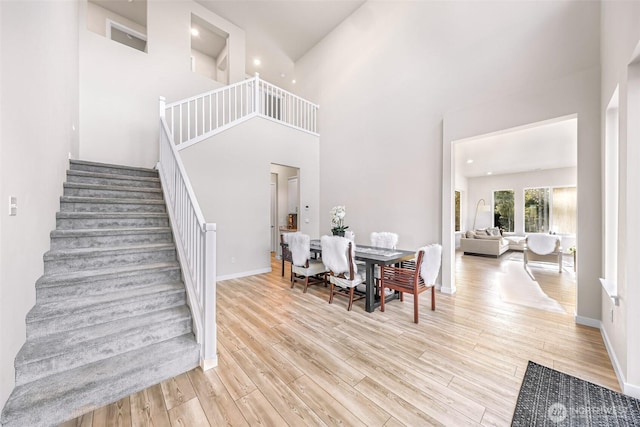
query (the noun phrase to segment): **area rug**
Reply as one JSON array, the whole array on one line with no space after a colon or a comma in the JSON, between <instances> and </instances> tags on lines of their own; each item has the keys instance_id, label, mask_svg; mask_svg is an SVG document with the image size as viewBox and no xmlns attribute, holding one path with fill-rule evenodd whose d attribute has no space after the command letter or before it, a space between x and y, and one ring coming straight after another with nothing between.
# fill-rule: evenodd
<instances>
[{"instance_id":1,"label":"area rug","mask_svg":"<svg viewBox=\"0 0 640 427\"><path fill-rule=\"evenodd\" d=\"M518 263L506 263L503 267L502 274L498 275L499 286L501 299L508 303L516 304L558 313L566 313L562 306L555 300L551 298L543 292L537 281L533 280L524 268L522 264Z\"/></svg>"},{"instance_id":2,"label":"area rug","mask_svg":"<svg viewBox=\"0 0 640 427\"><path fill-rule=\"evenodd\" d=\"M640 401L628 396L529 361L527 369L521 387L512 421L512 426L612 426L617 427L640 426Z\"/></svg>"}]
</instances>

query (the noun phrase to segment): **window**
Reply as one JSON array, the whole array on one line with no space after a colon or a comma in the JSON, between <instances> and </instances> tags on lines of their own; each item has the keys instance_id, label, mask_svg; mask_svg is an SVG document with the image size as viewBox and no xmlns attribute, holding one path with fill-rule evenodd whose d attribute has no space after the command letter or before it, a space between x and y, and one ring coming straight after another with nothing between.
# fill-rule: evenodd
<instances>
[{"instance_id":1,"label":"window","mask_svg":"<svg viewBox=\"0 0 640 427\"><path fill-rule=\"evenodd\" d=\"M571 234L576 234L577 229L576 218L577 194L576 187L557 187L551 189L551 229L554 233Z\"/></svg>"},{"instance_id":2,"label":"window","mask_svg":"<svg viewBox=\"0 0 640 427\"><path fill-rule=\"evenodd\" d=\"M550 211L549 194L549 187L543 188L533 188L524 190L524 220L525 224L524 231L531 233L544 233L549 231L549 215Z\"/></svg>"},{"instance_id":3,"label":"window","mask_svg":"<svg viewBox=\"0 0 640 427\"><path fill-rule=\"evenodd\" d=\"M455 191L455 231L460 231L460 213L461 209L460 200L460 195L461 195L460 191Z\"/></svg>"},{"instance_id":4,"label":"window","mask_svg":"<svg viewBox=\"0 0 640 427\"><path fill-rule=\"evenodd\" d=\"M575 234L577 230L576 217L577 219L577 193L575 185L568 187L548 187L525 189L524 196L524 210L525 232L538 233L544 233L549 232L567 234Z\"/></svg>"},{"instance_id":5,"label":"window","mask_svg":"<svg viewBox=\"0 0 640 427\"><path fill-rule=\"evenodd\" d=\"M514 212L514 206L515 202L513 190L500 190L498 191L494 191L493 197L494 201L494 227L498 227L504 231L509 232L515 231Z\"/></svg>"}]
</instances>

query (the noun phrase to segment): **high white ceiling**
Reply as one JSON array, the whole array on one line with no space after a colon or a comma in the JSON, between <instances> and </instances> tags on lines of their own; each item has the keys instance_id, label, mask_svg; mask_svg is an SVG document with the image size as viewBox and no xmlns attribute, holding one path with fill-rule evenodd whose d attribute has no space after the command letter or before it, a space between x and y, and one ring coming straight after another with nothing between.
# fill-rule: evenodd
<instances>
[{"instance_id":1,"label":"high white ceiling","mask_svg":"<svg viewBox=\"0 0 640 427\"><path fill-rule=\"evenodd\" d=\"M290 0L286 1L258 0L251 1L239 0L195 0L206 8L246 31L246 73L252 75L258 71L262 78L278 85L289 87L292 79L297 77L293 75L294 63L313 47L346 18L364 3L364 0ZM257 66L252 62L257 58L261 60L261 65Z\"/></svg>"},{"instance_id":2,"label":"high white ceiling","mask_svg":"<svg viewBox=\"0 0 640 427\"><path fill-rule=\"evenodd\" d=\"M577 166L577 118L552 121L498 133L469 139L455 143L455 165L457 174L467 177L475 177L523 172Z\"/></svg>"}]
</instances>

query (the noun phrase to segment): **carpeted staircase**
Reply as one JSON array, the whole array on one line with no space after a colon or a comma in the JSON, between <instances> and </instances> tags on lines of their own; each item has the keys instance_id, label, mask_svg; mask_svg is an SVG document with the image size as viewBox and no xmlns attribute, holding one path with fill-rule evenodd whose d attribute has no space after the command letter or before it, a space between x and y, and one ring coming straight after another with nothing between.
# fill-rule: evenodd
<instances>
[{"instance_id":1,"label":"carpeted staircase","mask_svg":"<svg viewBox=\"0 0 640 427\"><path fill-rule=\"evenodd\" d=\"M5 406L0 421L3 427L53 426L196 367L199 361L199 347L192 333L192 321L174 245L157 172L152 170L71 160L55 229L51 234L51 250L44 255L44 275L36 282L36 304L26 317L27 340L15 359L16 386Z\"/></svg>"}]
</instances>

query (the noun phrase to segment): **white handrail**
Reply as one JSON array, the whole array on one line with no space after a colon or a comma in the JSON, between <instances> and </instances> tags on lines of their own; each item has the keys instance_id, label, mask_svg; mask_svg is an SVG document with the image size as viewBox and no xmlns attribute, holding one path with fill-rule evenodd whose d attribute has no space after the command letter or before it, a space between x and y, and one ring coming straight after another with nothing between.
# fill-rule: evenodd
<instances>
[{"instance_id":1,"label":"white handrail","mask_svg":"<svg viewBox=\"0 0 640 427\"><path fill-rule=\"evenodd\" d=\"M287 91L260 79L256 72L256 77L165 105L163 112L169 133L179 150L183 149L253 117L260 116L303 131L317 135L317 113L319 106Z\"/></svg>"},{"instance_id":2,"label":"white handrail","mask_svg":"<svg viewBox=\"0 0 640 427\"><path fill-rule=\"evenodd\" d=\"M158 169L166 202L187 292L188 301L191 308L196 338L201 347L201 367L205 370L217 365L216 318L216 223L206 223L173 140L171 131L167 124L164 114L166 110L165 99L160 97L160 119L159 158Z\"/></svg>"}]
</instances>

